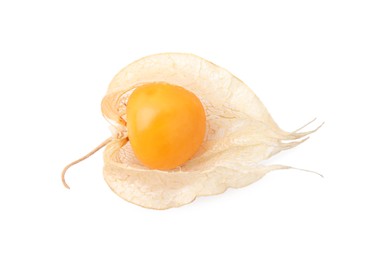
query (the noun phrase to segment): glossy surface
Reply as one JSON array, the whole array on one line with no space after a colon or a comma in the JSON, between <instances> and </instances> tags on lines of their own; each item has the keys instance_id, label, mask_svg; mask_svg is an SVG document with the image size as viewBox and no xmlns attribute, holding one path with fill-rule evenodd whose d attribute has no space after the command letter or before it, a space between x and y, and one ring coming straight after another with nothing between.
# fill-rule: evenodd
<instances>
[{"instance_id":1,"label":"glossy surface","mask_svg":"<svg viewBox=\"0 0 392 260\"><path fill-rule=\"evenodd\" d=\"M159 82L157 83L150 83L140 86L130 95L127 105L127 122L128 134L131 145L136 156L145 166L154 169L166 170L175 168L183 164L187 161L196 153L203 141L206 127L206 118L204 109L199 99L191 92L181 87L172 85L165 83Z\"/></svg>"}]
</instances>

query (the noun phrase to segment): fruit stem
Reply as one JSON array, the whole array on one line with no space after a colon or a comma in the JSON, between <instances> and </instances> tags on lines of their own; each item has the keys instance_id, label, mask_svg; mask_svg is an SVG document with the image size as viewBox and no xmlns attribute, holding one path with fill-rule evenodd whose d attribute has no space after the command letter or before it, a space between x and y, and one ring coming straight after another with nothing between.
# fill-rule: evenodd
<instances>
[{"instance_id":1,"label":"fruit stem","mask_svg":"<svg viewBox=\"0 0 392 260\"><path fill-rule=\"evenodd\" d=\"M86 159L108 144L109 142L113 140L113 137L110 137L104 141L90 152L84 156L72 162L66 166L65 167L62 172L61 177L63 185L68 189L70 189L69 185L66 183L65 178L65 174L70 167Z\"/></svg>"}]
</instances>

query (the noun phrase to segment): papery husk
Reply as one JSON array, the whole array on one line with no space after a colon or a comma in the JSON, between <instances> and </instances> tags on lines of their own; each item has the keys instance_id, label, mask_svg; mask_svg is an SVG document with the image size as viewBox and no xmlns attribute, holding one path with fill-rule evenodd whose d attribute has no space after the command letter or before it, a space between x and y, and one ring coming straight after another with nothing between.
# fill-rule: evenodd
<instances>
[{"instance_id":1,"label":"papery husk","mask_svg":"<svg viewBox=\"0 0 392 260\"><path fill-rule=\"evenodd\" d=\"M240 188L255 182L270 171L290 167L279 165L263 165L262 161L283 150L291 148L304 141L306 136L312 132L285 132L278 127L263 104L253 92L241 81L226 70L210 62L192 54L176 53L164 53L145 57L127 66L114 77L102 102L102 113L114 127L114 138L107 146L104 153L104 178L111 189L123 199L146 208L163 209L181 206L191 202L198 196L204 196L222 193L228 188ZM165 82L183 87L197 95L203 104L206 112L207 120L207 128L206 137L198 153L190 160L180 167L170 171L151 170L140 164L135 157L127 139L126 120L125 110L128 97L133 90L142 84L148 82Z\"/></svg>"}]
</instances>

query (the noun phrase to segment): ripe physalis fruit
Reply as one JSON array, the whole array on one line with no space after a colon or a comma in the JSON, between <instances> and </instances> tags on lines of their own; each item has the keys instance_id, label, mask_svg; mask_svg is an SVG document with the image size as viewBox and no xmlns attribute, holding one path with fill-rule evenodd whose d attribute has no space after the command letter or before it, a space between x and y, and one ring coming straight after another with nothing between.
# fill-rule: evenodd
<instances>
[{"instance_id":1,"label":"ripe physalis fruit","mask_svg":"<svg viewBox=\"0 0 392 260\"><path fill-rule=\"evenodd\" d=\"M287 132L280 129L256 95L241 81L226 70L210 62L191 54L175 53L166 53L148 56L138 60L125 67L114 77L102 102L102 114L110 122L114 135L108 139L87 155L67 166L62 173L63 184L68 187L64 179L65 171L72 165L88 157L102 147L106 146L104 154L104 179L112 190L123 199L144 207L156 209L164 209L181 206L191 202L198 196L206 196L222 193L228 188L238 188L251 184L273 170L291 168L283 165L264 165L263 161L279 152L296 146L306 140L306 136L315 131L299 132L302 128L292 132Z\"/></svg>"},{"instance_id":2,"label":"ripe physalis fruit","mask_svg":"<svg viewBox=\"0 0 392 260\"><path fill-rule=\"evenodd\" d=\"M162 82L155 82L141 85L136 88L128 98L126 113L127 128L129 140L133 151L137 159L144 165L151 169L170 170L182 165L190 159L198 150L203 141L206 127L206 118L203 106L199 99L191 92L181 87Z\"/></svg>"}]
</instances>

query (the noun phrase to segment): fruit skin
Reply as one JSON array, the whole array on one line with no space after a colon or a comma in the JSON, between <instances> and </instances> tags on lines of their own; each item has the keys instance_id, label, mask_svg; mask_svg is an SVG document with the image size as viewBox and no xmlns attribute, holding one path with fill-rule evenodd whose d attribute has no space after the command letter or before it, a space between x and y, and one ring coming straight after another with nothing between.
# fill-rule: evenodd
<instances>
[{"instance_id":1,"label":"fruit skin","mask_svg":"<svg viewBox=\"0 0 392 260\"><path fill-rule=\"evenodd\" d=\"M127 108L127 122L128 136L135 155L142 164L152 169L167 170L175 168L182 165L196 153L203 142L206 130L206 118L203 106L199 99L191 92L181 87L161 82L154 82L137 87L128 99Z\"/></svg>"}]
</instances>

